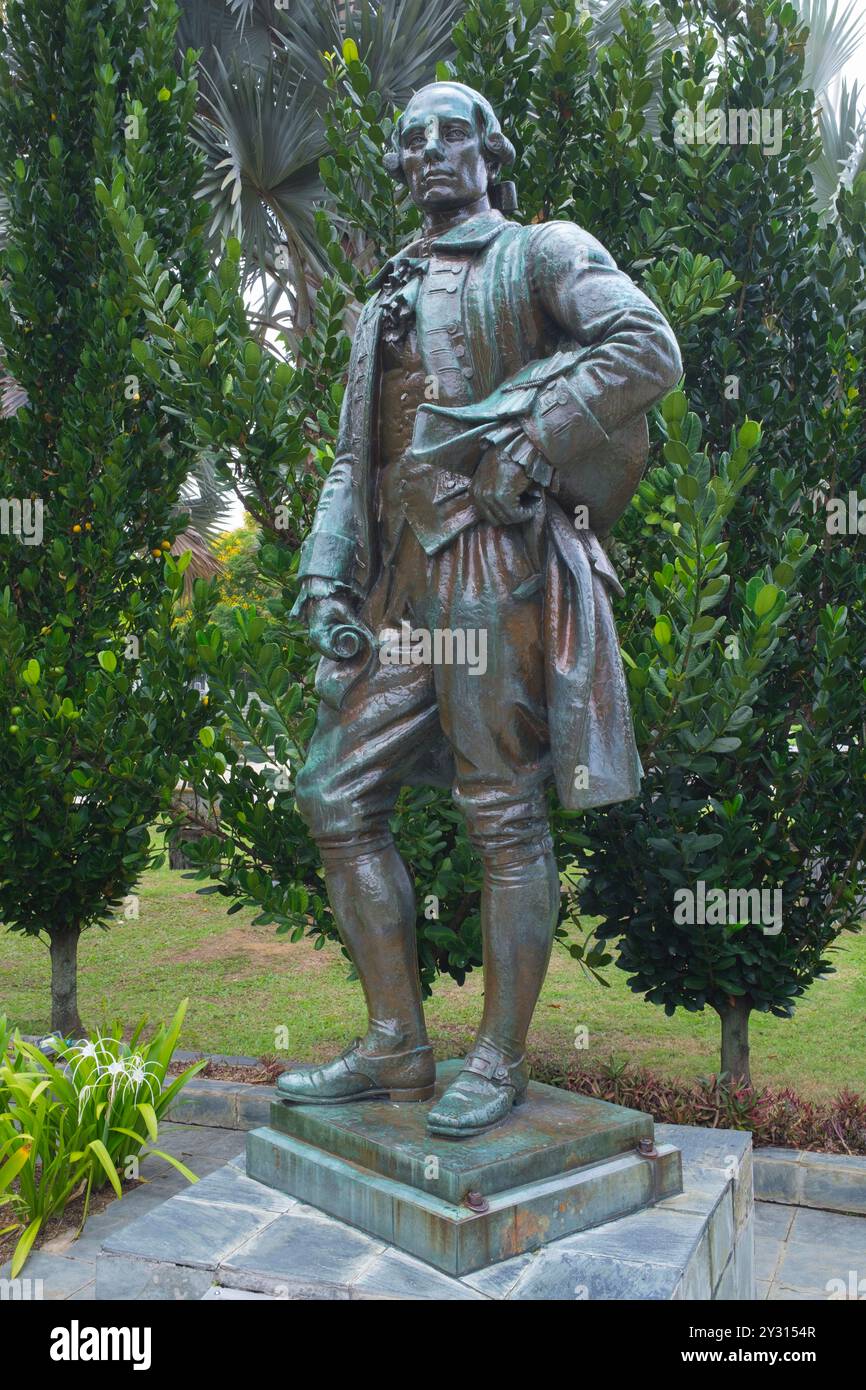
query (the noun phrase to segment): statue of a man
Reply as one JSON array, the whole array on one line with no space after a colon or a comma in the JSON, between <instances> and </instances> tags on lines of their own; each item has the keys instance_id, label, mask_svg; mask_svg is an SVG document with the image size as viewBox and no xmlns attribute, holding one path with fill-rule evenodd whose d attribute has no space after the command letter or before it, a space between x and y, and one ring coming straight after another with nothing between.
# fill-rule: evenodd
<instances>
[{"instance_id":1,"label":"statue of a man","mask_svg":"<svg viewBox=\"0 0 866 1390\"><path fill-rule=\"evenodd\" d=\"M412 879L393 842L389 822L401 784L450 785L482 863L483 1017L461 1072L428 1113L429 1131L457 1138L476 1135L505 1119L526 1089L525 1039L548 964L561 896L546 807L551 783L566 807L585 808L635 797L641 777L609 595L620 586L598 538L628 503L646 458L646 412L680 377L679 348L663 316L587 231L563 221L522 226L502 216L498 172L515 154L483 96L456 82L435 82L414 94L397 126L385 163L423 213L423 235L382 267L356 329L336 456L302 555L299 605L321 658L316 685L322 700L307 763L296 782L297 805L321 851L333 916L365 990L369 1030L329 1065L286 1072L277 1083L282 1097L302 1103L336 1103L375 1097L421 1102L433 1096L434 1064L422 1010L416 951L416 910ZM396 652L392 633L401 630L413 639Z\"/></svg>"}]
</instances>

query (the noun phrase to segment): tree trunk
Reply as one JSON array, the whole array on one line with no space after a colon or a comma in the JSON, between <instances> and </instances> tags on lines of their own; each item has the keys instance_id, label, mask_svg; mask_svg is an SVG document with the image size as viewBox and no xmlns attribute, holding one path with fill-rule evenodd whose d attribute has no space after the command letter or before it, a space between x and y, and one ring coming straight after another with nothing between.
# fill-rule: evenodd
<instances>
[{"instance_id":1,"label":"tree trunk","mask_svg":"<svg viewBox=\"0 0 866 1390\"><path fill-rule=\"evenodd\" d=\"M729 1000L726 1004L714 1006L721 1019L721 1071L727 1074L732 1083L751 1084L749 1038L749 1018L753 1007L747 997L741 996Z\"/></svg>"},{"instance_id":2,"label":"tree trunk","mask_svg":"<svg viewBox=\"0 0 866 1390\"><path fill-rule=\"evenodd\" d=\"M80 930L78 926L67 926L50 933L51 979L51 1029L63 1037L80 1037L84 1030L78 1011L77 992L77 953Z\"/></svg>"}]
</instances>

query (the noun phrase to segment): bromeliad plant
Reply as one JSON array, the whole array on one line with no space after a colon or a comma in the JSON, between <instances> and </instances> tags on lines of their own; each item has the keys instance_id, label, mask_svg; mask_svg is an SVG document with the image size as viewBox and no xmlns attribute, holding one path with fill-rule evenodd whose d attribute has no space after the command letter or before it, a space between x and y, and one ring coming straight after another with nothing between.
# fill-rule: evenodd
<instances>
[{"instance_id":1,"label":"bromeliad plant","mask_svg":"<svg viewBox=\"0 0 866 1390\"><path fill-rule=\"evenodd\" d=\"M12 1278L21 1270L37 1237L51 1218L61 1215L72 1198L84 1195L82 1226L86 1220L92 1192L109 1184L121 1199L123 1181L136 1174L141 1153L158 1155L194 1183L197 1177L174 1156L155 1146L161 1117L204 1063L198 1061L165 1084L188 1003L184 999L168 1027L160 1026L147 1043L142 1040L145 1019L137 1025L129 1042L124 1042L119 1024L110 1033L75 1042L49 1038L53 1058L15 1033L10 1036L4 1019L0 1018L0 1039L10 1040L9 1055L0 1054L0 1199L9 1202L17 1214L21 1231L12 1260Z\"/></svg>"}]
</instances>

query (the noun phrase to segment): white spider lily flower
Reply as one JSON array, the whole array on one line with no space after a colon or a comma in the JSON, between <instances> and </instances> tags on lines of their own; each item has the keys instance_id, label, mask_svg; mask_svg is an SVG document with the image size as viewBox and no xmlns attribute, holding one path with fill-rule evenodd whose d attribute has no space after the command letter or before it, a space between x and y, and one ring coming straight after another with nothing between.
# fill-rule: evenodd
<instances>
[{"instance_id":1,"label":"white spider lily flower","mask_svg":"<svg viewBox=\"0 0 866 1390\"><path fill-rule=\"evenodd\" d=\"M79 1091L79 1114L89 1101L102 1090L110 1110L117 1097L131 1095L133 1100L138 1100L142 1093L153 1104L158 1095L160 1086L158 1069L138 1052L117 1056L116 1049L121 1046L115 1039L99 1037L92 1041L83 1040L70 1051L70 1072L73 1083ZM94 1064L87 1083L80 1086L78 1072L84 1062Z\"/></svg>"}]
</instances>

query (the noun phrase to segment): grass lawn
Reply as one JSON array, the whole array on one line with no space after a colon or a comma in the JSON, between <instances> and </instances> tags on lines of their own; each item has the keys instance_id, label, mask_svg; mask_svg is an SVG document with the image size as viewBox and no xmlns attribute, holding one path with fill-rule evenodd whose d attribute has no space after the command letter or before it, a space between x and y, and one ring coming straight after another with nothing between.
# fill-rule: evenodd
<instances>
[{"instance_id":1,"label":"grass lawn","mask_svg":"<svg viewBox=\"0 0 866 1390\"><path fill-rule=\"evenodd\" d=\"M166 868L147 874L140 885L140 921L119 923L111 932L88 931L81 942L79 999L82 1017L89 1028L120 1018L128 1025L144 1014L155 1021L169 1017L183 996L191 1001L180 1045L194 1050L257 1055L275 1052L275 1029L287 1029L289 1059L325 1060L364 1029L364 1013L360 985L347 983L347 965L336 946L317 952L306 942L293 945L269 928L252 928L249 913L226 916L227 901L217 895L197 896L194 882ZM589 1028L588 1061L628 1057L667 1076L688 1079L717 1069L719 1026L715 1015L676 1014L672 1019L628 990L623 973L612 966L607 970L608 990L587 979L562 949L556 949L535 1019L530 1045L570 1055L577 1024ZM866 1092L866 933L844 935L835 954L836 975L813 985L791 1021L752 1015L753 1078L757 1084L792 1085L803 1095L828 1096L843 1086ZM47 950L38 942L0 933L0 1009L27 1033L48 1031L49 967ZM481 1011L482 978L479 973L462 988L442 980L426 1010L436 1054L442 1058L466 1045Z\"/></svg>"}]
</instances>

